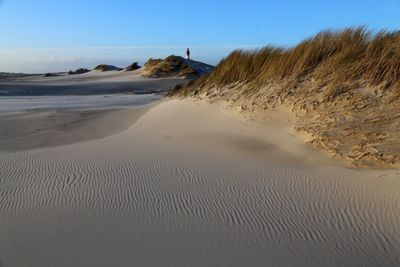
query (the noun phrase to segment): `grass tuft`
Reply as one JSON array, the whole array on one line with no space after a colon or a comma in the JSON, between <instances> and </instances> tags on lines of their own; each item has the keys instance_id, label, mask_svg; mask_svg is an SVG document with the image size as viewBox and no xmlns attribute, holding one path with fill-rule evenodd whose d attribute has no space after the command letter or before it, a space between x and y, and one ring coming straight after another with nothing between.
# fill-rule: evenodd
<instances>
[{"instance_id":1,"label":"grass tuft","mask_svg":"<svg viewBox=\"0 0 400 267\"><path fill-rule=\"evenodd\" d=\"M207 78L199 80L194 86L201 87L205 85L223 86L231 84L244 83L250 88L258 88L273 83L285 81L294 84L299 83L306 77L316 82L320 87L328 87L326 94L330 96L339 95L351 87L352 83L361 82L373 86L380 86L386 90L390 89L395 96L400 96L400 31L382 31L375 33L363 27L349 28L337 31L331 30L323 31L311 38L305 40L293 47L285 48L270 46L250 51L236 50L223 60ZM183 88L185 93L190 92L187 88Z\"/></svg>"}]
</instances>

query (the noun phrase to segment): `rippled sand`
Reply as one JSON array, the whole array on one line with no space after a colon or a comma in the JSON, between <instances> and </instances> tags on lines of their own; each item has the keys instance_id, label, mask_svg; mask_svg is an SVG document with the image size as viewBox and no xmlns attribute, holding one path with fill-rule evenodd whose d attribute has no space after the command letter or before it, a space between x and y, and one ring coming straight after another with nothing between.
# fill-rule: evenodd
<instances>
[{"instance_id":1,"label":"rippled sand","mask_svg":"<svg viewBox=\"0 0 400 267\"><path fill-rule=\"evenodd\" d=\"M400 266L400 171L358 171L344 168L307 148L279 123L271 123L266 126L250 125L214 105L196 104L190 102L168 101L154 107L127 130L103 139L33 150L0 154L0 266Z\"/></svg>"}]
</instances>

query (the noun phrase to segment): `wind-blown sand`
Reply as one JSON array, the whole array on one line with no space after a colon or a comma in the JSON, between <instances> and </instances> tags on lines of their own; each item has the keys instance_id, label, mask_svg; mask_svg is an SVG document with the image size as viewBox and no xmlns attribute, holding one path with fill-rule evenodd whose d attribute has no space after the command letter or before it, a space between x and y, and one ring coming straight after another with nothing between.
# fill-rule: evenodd
<instances>
[{"instance_id":1,"label":"wind-blown sand","mask_svg":"<svg viewBox=\"0 0 400 267\"><path fill-rule=\"evenodd\" d=\"M0 153L0 266L332 266L400 266L400 170L368 171L347 169L310 149L296 138L278 113L264 126L243 122L230 112L215 105L174 100L162 103L151 109L136 122L134 117L121 116L121 121L133 127L102 139L26 151ZM104 125L111 118L103 118Z\"/></svg>"}]
</instances>

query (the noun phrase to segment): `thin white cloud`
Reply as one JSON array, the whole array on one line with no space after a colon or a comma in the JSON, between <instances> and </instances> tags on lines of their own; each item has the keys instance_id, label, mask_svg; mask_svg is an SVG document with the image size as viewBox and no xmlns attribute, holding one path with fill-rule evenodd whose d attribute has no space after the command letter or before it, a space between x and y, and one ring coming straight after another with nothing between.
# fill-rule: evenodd
<instances>
[{"instance_id":1,"label":"thin white cloud","mask_svg":"<svg viewBox=\"0 0 400 267\"><path fill-rule=\"evenodd\" d=\"M41 59L34 59L30 60L30 63L73 63L84 62L88 62L89 60L85 58L81 57L77 57L57 56L52 56L52 57Z\"/></svg>"},{"instance_id":2,"label":"thin white cloud","mask_svg":"<svg viewBox=\"0 0 400 267\"><path fill-rule=\"evenodd\" d=\"M155 45L145 46L94 46L72 47L55 47L33 48L26 47L16 48L0 48L0 50L6 51L7 50L32 50L41 51L45 50L50 51L55 51L59 50L63 51L72 50L116 50L139 49L166 49L164 50L173 49L181 49L189 47L196 49L225 49L248 48L253 48L260 47L257 45L223 44L219 45L182 45L160 46Z\"/></svg>"}]
</instances>

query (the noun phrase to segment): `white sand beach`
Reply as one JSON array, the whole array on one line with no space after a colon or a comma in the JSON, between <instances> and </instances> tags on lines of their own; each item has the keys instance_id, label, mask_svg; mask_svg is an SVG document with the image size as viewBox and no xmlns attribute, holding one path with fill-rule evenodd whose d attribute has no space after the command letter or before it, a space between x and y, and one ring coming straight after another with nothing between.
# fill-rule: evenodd
<instances>
[{"instance_id":1,"label":"white sand beach","mask_svg":"<svg viewBox=\"0 0 400 267\"><path fill-rule=\"evenodd\" d=\"M400 170L357 170L346 168L320 152L312 150L293 134L289 125L277 115L262 125L243 121L239 116L215 104L211 105L190 100L170 100L151 107L109 112L72 124L68 131L76 138L66 143L53 138L53 143L39 147L20 146L15 152L0 148L0 266L266 266L400 266ZM93 134L89 124L94 121L101 129L114 128L100 137ZM18 147L18 141L9 139L7 147ZM93 138L77 138L86 134ZM14 124L14 132L20 126Z\"/></svg>"}]
</instances>

